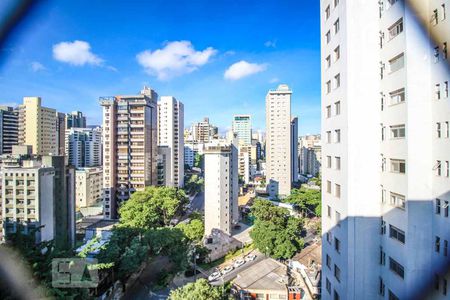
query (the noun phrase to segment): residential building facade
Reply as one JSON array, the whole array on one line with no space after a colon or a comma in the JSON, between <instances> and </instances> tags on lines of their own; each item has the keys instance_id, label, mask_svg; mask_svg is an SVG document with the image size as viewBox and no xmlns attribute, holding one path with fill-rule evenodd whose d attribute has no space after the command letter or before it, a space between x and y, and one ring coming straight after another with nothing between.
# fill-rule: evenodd
<instances>
[{"instance_id":1,"label":"residential building facade","mask_svg":"<svg viewBox=\"0 0 450 300\"><path fill-rule=\"evenodd\" d=\"M237 134L237 138L239 142L239 144L247 145L251 145L252 137L252 131L251 116L249 115L236 115L233 117L232 128L232 132L236 134Z\"/></svg>"},{"instance_id":2,"label":"residential building facade","mask_svg":"<svg viewBox=\"0 0 450 300\"><path fill-rule=\"evenodd\" d=\"M65 139L65 153L68 158L68 163L76 168L93 167L97 167L102 165L102 132L95 128L77 128L73 127L66 130Z\"/></svg>"},{"instance_id":3,"label":"residential building facade","mask_svg":"<svg viewBox=\"0 0 450 300\"><path fill-rule=\"evenodd\" d=\"M12 146L17 145L18 143L18 111L11 107L4 106L0 106L0 155L4 154L8 154L12 153Z\"/></svg>"},{"instance_id":4,"label":"residential building facade","mask_svg":"<svg viewBox=\"0 0 450 300\"><path fill-rule=\"evenodd\" d=\"M84 207L89 207L94 205L102 201L103 176L103 172L101 167L87 167L87 168L76 169L76 189L75 200L77 209Z\"/></svg>"},{"instance_id":5,"label":"residential building facade","mask_svg":"<svg viewBox=\"0 0 450 300\"><path fill-rule=\"evenodd\" d=\"M300 174L305 175L318 176L321 170L321 139L320 135L308 135L299 137L299 166Z\"/></svg>"}]
</instances>

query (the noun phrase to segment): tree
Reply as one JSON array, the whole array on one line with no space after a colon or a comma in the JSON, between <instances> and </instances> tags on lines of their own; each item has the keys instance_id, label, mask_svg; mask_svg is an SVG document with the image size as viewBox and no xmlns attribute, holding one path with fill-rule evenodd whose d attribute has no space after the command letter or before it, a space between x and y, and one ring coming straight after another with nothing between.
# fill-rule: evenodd
<instances>
[{"instance_id":1,"label":"tree","mask_svg":"<svg viewBox=\"0 0 450 300\"><path fill-rule=\"evenodd\" d=\"M305 235L303 220L298 218L292 217L287 209L275 206L269 201L261 199L257 199L252 207L252 214L255 218L254 226L250 234L256 247L263 253L277 259L287 259L292 257L293 255L304 247L304 242L302 236Z\"/></svg>"},{"instance_id":2,"label":"tree","mask_svg":"<svg viewBox=\"0 0 450 300\"><path fill-rule=\"evenodd\" d=\"M193 219L188 223L181 223L176 226L176 228L179 228L185 234L187 238L193 242L197 243L201 241L203 237L204 233L204 225L202 220L197 219Z\"/></svg>"},{"instance_id":3,"label":"tree","mask_svg":"<svg viewBox=\"0 0 450 300\"><path fill-rule=\"evenodd\" d=\"M309 215L313 214L319 217L321 216L321 191L313 189L302 187L299 189L292 189L291 194L287 197L283 199L283 202L288 203L294 204L298 206L299 210Z\"/></svg>"},{"instance_id":4,"label":"tree","mask_svg":"<svg viewBox=\"0 0 450 300\"><path fill-rule=\"evenodd\" d=\"M219 300L223 299L222 294L220 288L214 287L209 284L206 279L198 279L196 282L190 283L184 286L174 290L172 290L169 296L169 300Z\"/></svg>"},{"instance_id":5,"label":"tree","mask_svg":"<svg viewBox=\"0 0 450 300\"><path fill-rule=\"evenodd\" d=\"M119 210L120 218L120 222L119 226L124 227L143 229L148 229L163 226L167 226L175 215L177 215L188 201L188 200L183 190L170 187L158 187L150 186L143 191L139 191L134 193L129 200L122 205Z\"/></svg>"},{"instance_id":6,"label":"tree","mask_svg":"<svg viewBox=\"0 0 450 300\"><path fill-rule=\"evenodd\" d=\"M196 153L194 157L194 167L200 168L203 169L203 159L204 159L203 155L202 155L198 153Z\"/></svg>"}]
</instances>

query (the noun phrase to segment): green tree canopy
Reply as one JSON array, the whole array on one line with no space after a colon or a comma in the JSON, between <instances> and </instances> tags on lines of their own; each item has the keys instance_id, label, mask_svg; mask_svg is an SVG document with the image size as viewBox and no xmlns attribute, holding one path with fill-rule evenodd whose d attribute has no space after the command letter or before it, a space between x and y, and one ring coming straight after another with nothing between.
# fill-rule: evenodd
<instances>
[{"instance_id":1,"label":"green tree canopy","mask_svg":"<svg viewBox=\"0 0 450 300\"><path fill-rule=\"evenodd\" d=\"M170 187L158 187L150 186L143 191L139 191L134 193L129 200L122 205L119 210L120 218L120 222L119 226L132 228L147 229L170 225L169 224L173 217L177 215L188 201L188 200L183 190Z\"/></svg>"},{"instance_id":2,"label":"green tree canopy","mask_svg":"<svg viewBox=\"0 0 450 300\"><path fill-rule=\"evenodd\" d=\"M288 203L294 204L298 205L299 209L309 215L314 214L319 217L321 217L321 192L322 191L308 188L302 187L299 189L292 189L291 194L287 197L283 199L283 202Z\"/></svg>"},{"instance_id":3,"label":"green tree canopy","mask_svg":"<svg viewBox=\"0 0 450 300\"><path fill-rule=\"evenodd\" d=\"M261 199L257 199L252 207L252 214L255 218L254 226L250 234L256 247L262 252L276 259L284 259L291 258L293 255L304 247L304 242L302 237L305 233L303 225L303 220L298 218L292 217L287 209L275 206L269 201Z\"/></svg>"},{"instance_id":4,"label":"green tree canopy","mask_svg":"<svg viewBox=\"0 0 450 300\"><path fill-rule=\"evenodd\" d=\"M197 219L193 219L188 223L181 223L176 226L176 228L179 228L185 234L187 238L196 243L200 242L202 240L204 233L204 225L202 220Z\"/></svg>"},{"instance_id":5,"label":"green tree canopy","mask_svg":"<svg viewBox=\"0 0 450 300\"><path fill-rule=\"evenodd\" d=\"M218 300L222 299L221 292L220 288L214 287L209 284L206 279L198 279L196 282L188 284L184 286L174 290L172 290L169 296L169 300Z\"/></svg>"}]
</instances>

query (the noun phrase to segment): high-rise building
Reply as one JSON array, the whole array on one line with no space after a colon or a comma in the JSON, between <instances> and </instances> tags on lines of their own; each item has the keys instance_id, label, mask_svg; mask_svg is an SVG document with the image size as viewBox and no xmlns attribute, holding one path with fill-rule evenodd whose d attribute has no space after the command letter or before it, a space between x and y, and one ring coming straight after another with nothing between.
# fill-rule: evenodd
<instances>
[{"instance_id":1,"label":"high-rise building","mask_svg":"<svg viewBox=\"0 0 450 300\"><path fill-rule=\"evenodd\" d=\"M305 175L309 175L316 176L320 173L321 169L321 140L320 135L308 135L299 137L299 162L300 174Z\"/></svg>"},{"instance_id":2,"label":"high-rise building","mask_svg":"<svg viewBox=\"0 0 450 300\"><path fill-rule=\"evenodd\" d=\"M18 143L18 111L11 107L4 106L0 106L0 154L7 154L12 153L12 146L17 145Z\"/></svg>"},{"instance_id":3,"label":"high-rise building","mask_svg":"<svg viewBox=\"0 0 450 300\"><path fill-rule=\"evenodd\" d=\"M237 134L237 138L240 144L249 145L251 145L252 135L251 115L236 115L233 117L232 128L232 132L236 134Z\"/></svg>"},{"instance_id":4,"label":"high-rise building","mask_svg":"<svg viewBox=\"0 0 450 300\"><path fill-rule=\"evenodd\" d=\"M57 112L56 115L56 127L57 133L56 135L57 139L57 143L58 155L65 155L66 152L65 147L65 137L66 129L65 114L63 113Z\"/></svg>"},{"instance_id":5,"label":"high-rise building","mask_svg":"<svg viewBox=\"0 0 450 300\"><path fill-rule=\"evenodd\" d=\"M157 185L157 92L145 86L139 95L128 95L100 98L100 102L103 107L103 167L104 175L103 184L104 214L106 218L112 219L117 217L118 203L128 200L133 192L143 190L146 186Z\"/></svg>"},{"instance_id":6,"label":"high-rise building","mask_svg":"<svg viewBox=\"0 0 450 300\"><path fill-rule=\"evenodd\" d=\"M171 177L171 173L170 173L172 169L171 166L172 165L171 160L172 159L171 150L168 146L158 146L157 171L157 185L160 186L169 186L169 181Z\"/></svg>"},{"instance_id":7,"label":"high-rise building","mask_svg":"<svg viewBox=\"0 0 450 300\"><path fill-rule=\"evenodd\" d=\"M178 187L182 187L184 184L184 104L171 96L162 96L158 104L158 146L168 146L170 153L170 161L169 170L166 170L166 179L165 181L167 186Z\"/></svg>"},{"instance_id":8,"label":"high-rise building","mask_svg":"<svg viewBox=\"0 0 450 300\"><path fill-rule=\"evenodd\" d=\"M239 176L241 176L243 181L247 184L250 182L251 172L251 164L252 146L250 145L246 145L240 144L238 150L238 172ZM237 137L236 140L237 142Z\"/></svg>"},{"instance_id":9,"label":"high-rise building","mask_svg":"<svg viewBox=\"0 0 450 300\"><path fill-rule=\"evenodd\" d=\"M209 118L205 117L203 121L194 124L191 129L193 137L193 141L199 143L207 143L213 140L218 138L218 128L209 123Z\"/></svg>"},{"instance_id":10,"label":"high-rise building","mask_svg":"<svg viewBox=\"0 0 450 300\"><path fill-rule=\"evenodd\" d=\"M68 163L76 168L93 167L97 167L102 165L102 132L95 128L77 128L73 127L66 130L65 145L65 154L68 158Z\"/></svg>"},{"instance_id":11,"label":"high-rise building","mask_svg":"<svg viewBox=\"0 0 450 300\"><path fill-rule=\"evenodd\" d=\"M206 145L204 152L205 162L205 235L210 235L213 229L218 229L229 235L232 234L233 225L237 223L239 218L238 205L238 152L234 144L225 144L219 142Z\"/></svg>"},{"instance_id":12,"label":"high-rise building","mask_svg":"<svg viewBox=\"0 0 450 300\"><path fill-rule=\"evenodd\" d=\"M41 106L41 97L24 97L23 104L19 106L19 132L18 141L19 145L28 145L32 146L33 154L41 155L58 154L58 133L56 125L57 125L56 110Z\"/></svg>"},{"instance_id":13,"label":"high-rise building","mask_svg":"<svg viewBox=\"0 0 450 300\"><path fill-rule=\"evenodd\" d=\"M65 125L66 129L69 129L74 127L77 128L85 128L87 127L86 118L81 111L74 111L70 113L68 113L66 114L65 119Z\"/></svg>"},{"instance_id":14,"label":"high-rise building","mask_svg":"<svg viewBox=\"0 0 450 300\"><path fill-rule=\"evenodd\" d=\"M322 89L322 150L324 161L322 172L322 221L323 241L322 299L448 299L448 244L450 240L449 221L449 177L450 143L449 138L450 107L448 102L449 62L450 24L448 19L450 2L446 0L396 1L392 0L374 1L351 1L321 0Z\"/></svg>"},{"instance_id":15,"label":"high-rise building","mask_svg":"<svg viewBox=\"0 0 450 300\"><path fill-rule=\"evenodd\" d=\"M291 124L291 128L290 132L291 136L291 177L293 182L297 182L299 177L298 152L298 118L296 117L292 117Z\"/></svg>"},{"instance_id":16,"label":"high-rise building","mask_svg":"<svg viewBox=\"0 0 450 300\"><path fill-rule=\"evenodd\" d=\"M271 198L289 196L292 182L292 153L291 123L291 98L292 92L287 85L281 83L276 90L269 90L266 96L266 160L267 164L266 181L268 185L268 192Z\"/></svg>"},{"instance_id":17,"label":"high-rise building","mask_svg":"<svg viewBox=\"0 0 450 300\"><path fill-rule=\"evenodd\" d=\"M75 196L74 170L65 166L64 156L43 156L42 161L36 160L26 160L15 166L4 166L1 171L2 175L2 216L4 223L3 232L7 234L16 231L21 224L25 231L42 226L41 230L37 234L37 242L54 240L58 246L69 247L74 246L75 236Z\"/></svg>"},{"instance_id":18,"label":"high-rise building","mask_svg":"<svg viewBox=\"0 0 450 300\"><path fill-rule=\"evenodd\" d=\"M91 168L82 168L76 170L76 195L75 193L76 208L89 207L98 203L102 201L103 176L103 172L101 167L93 167Z\"/></svg>"}]
</instances>

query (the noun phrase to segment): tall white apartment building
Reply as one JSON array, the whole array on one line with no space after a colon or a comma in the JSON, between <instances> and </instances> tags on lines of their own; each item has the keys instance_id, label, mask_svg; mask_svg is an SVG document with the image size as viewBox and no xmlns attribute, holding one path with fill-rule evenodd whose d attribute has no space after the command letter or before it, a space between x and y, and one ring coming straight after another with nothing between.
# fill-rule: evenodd
<instances>
[{"instance_id":1,"label":"tall white apartment building","mask_svg":"<svg viewBox=\"0 0 450 300\"><path fill-rule=\"evenodd\" d=\"M239 189L238 180L238 151L235 145L217 142L208 144L204 150L205 170L205 235L210 235L213 229L218 229L229 235L232 234L233 225L237 223L239 218L238 205L238 193Z\"/></svg>"},{"instance_id":2,"label":"tall white apartment building","mask_svg":"<svg viewBox=\"0 0 450 300\"><path fill-rule=\"evenodd\" d=\"M321 169L321 138L320 134L318 135L308 135L299 137L298 147L299 149L299 164L300 174L316 176L320 173ZM331 155L329 159L331 161Z\"/></svg>"},{"instance_id":3,"label":"tall white apartment building","mask_svg":"<svg viewBox=\"0 0 450 300\"><path fill-rule=\"evenodd\" d=\"M19 106L19 124L18 141L19 145L31 145L32 147L33 154L42 155L50 155L48 154L58 155L58 143L57 116L56 110L41 106L41 97L23 97L23 104Z\"/></svg>"},{"instance_id":4,"label":"tall white apartment building","mask_svg":"<svg viewBox=\"0 0 450 300\"><path fill-rule=\"evenodd\" d=\"M100 98L100 102L103 107L103 190L104 214L106 218L113 219L117 217L117 209L120 202L128 200L133 192L144 190L146 186L157 185L157 92L145 86L139 95L126 95Z\"/></svg>"},{"instance_id":5,"label":"tall white apartment building","mask_svg":"<svg viewBox=\"0 0 450 300\"><path fill-rule=\"evenodd\" d=\"M449 172L450 150L449 128L450 114L448 83L450 79L448 45L450 41L449 0L392 0L370 1L321 0L322 90L322 150L324 161L322 169L322 225L324 236L323 246L322 299L448 299L449 279L447 273L448 261L450 181Z\"/></svg>"},{"instance_id":6,"label":"tall white apartment building","mask_svg":"<svg viewBox=\"0 0 450 300\"><path fill-rule=\"evenodd\" d=\"M266 96L266 179L268 186L268 192L271 198L278 197L288 196L290 194L292 179L292 141L290 132L291 130L291 98L292 92L287 85L281 83L276 90L269 90Z\"/></svg>"},{"instance_id":7,"label":"tall white apartment building","mask_svg":"<svg viewBox=\"0 0 450 300\"><path fill-rule=\"evenodd\" d=\"M66 130L65 141L65 149L69 164L77 168L92 167L97 167L102 165L102 132L96 128L77 128L73 127Z\"/></svg>"},{"instance_id":8,"label":"tall white apartment building","mask_svg":"<svg viewBox=\"0 0 450 300\"><path fill-rule=\"evenodd\" d=\"M237 134L237 138L239 142L239 144L250 145L251 145L252 139L252 133L251 116L249 115L236 115L233 117L232 128L232 133Z\"/></svg>"},{"instance_id":9,"label":"tall white apartment building","mask_svg":"<svg viewBox=\"0 0 450 300\"><path fill-rule=\"evenodd\" d=\"M165 171L166 176L165 181L167 186L178 187L182 187L184 184L184 104L171 96L162 96L158 104L158 146L168 146L170 153L170 162L169 169Z\"/></svg>"}]
</instances>

